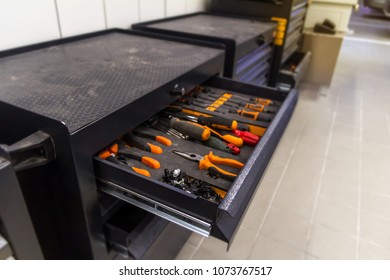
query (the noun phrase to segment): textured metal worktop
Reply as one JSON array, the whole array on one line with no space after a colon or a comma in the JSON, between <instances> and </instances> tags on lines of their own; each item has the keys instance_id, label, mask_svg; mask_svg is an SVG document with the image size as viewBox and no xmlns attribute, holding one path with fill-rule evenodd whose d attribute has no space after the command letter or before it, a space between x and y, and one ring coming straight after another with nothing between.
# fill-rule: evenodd
<instances>
[{"instance_id":1,"label":"textured metal worktop","mask_svg":"<svg viewBox=\"0 0 390 280\"><path fill-rule=\"evenodd\" d=\"M0 102L5 102L13 105L65 123L70 133L117 110L191 70L209 60L221 54L220 50L119 33L113 33L42 49L0 59Z\"/></svg>"},{"instance_id":2,"label":"textured metal worktop","mask_svg":"<svg viewBox=\"0 0 390 280\"><path fill-rule=\"evenodd\" d=\"M200 14L192 16L148 25L148 27L181 32L217 37L229 38L235 40L238 45L257 36L271 29L275 29L275 23L266 23L255 20L209 15Z\"/></svg>"}]
</instances>

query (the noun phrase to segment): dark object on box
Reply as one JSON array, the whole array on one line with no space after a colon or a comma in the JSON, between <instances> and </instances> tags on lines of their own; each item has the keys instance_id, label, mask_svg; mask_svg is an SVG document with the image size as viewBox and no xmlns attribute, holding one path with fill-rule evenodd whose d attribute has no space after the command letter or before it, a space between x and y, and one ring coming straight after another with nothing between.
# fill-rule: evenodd
<instances>
[{"instance_id":1,"label":"dark object on box","mask_svg":"<svg viewBox=\"0 0 390 280\"><path fill-rule=\"evenodd\" d=\"M336 34L335 25L333 22L327 19L325 19L323 23L319 23L315 24L314 31L319 33L332 34L332 35Z\"/></svg>"}]
</instances>

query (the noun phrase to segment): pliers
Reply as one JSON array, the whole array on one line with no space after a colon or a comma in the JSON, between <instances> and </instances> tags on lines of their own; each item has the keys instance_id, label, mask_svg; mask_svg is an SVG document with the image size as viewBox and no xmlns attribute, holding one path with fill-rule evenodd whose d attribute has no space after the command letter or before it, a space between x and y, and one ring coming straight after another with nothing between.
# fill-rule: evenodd
<instances>
[{"instance_id":1,"label":"pliers","mask_svg":"<svg viewBox=\"0 0 390 280\"><path fill-rule=\"evenodd\" d=\"M205 170L209 171L209 174L213 176L217 176L224 179L229 181L233 181L237 176L237 175L227 171L217 166L216 164L229 166L241 169L244 165L244 164L236 160L229 158L225 158L219 157L214 155L212 151L207 155L203 156L198 154L178 151L174 149L172 152L185 158L194 161L199 162L198 167L201 170Z\"/></svg>"}]
</instances>

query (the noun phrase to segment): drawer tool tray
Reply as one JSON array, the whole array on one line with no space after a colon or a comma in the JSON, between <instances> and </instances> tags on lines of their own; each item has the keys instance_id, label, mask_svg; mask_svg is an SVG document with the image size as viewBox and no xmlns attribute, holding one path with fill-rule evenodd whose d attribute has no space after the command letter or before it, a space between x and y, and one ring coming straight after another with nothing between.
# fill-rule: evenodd
<instances>
[{"instance_id":1,"label":"drawer tool tray","mask_svg":"<svg viewBox=\"0 0 390 280\"><path fill-rule=\"evenodd\" d=\"M175 143L170 147L163 146L164 154L151 156L161 162L161 169L149 169L152 177L146 177L131 171L127 168L97 157L94 158L96 174L100 190L193 231L205 236L211 235L230 243L239 224L258 186L259 181L285 128L296 104L297 96L295 89L288 93L269 88L262 88L229 80L223 78L215 77L206 82L203 86L211 88L212 92L225 93L242 93L246 95L265 98L280 102L281 106L270 123L256 122L258 126L263 126L265 132L255 147L243 146L240 155L236 157L214 149L188 141L174 138L169 138ZM182 158L171 153L172 149L193 152L203 155L208 154L211 150L218 156L234 158L246 163L233 183L220 178L216 179L210 178L205 170L197 170L197 163ZM190 175L227 191L226 195L220 204L212 202L159 181L163 174L164 168L172 169L179 168Z\"/></svg>"}]
</instances>

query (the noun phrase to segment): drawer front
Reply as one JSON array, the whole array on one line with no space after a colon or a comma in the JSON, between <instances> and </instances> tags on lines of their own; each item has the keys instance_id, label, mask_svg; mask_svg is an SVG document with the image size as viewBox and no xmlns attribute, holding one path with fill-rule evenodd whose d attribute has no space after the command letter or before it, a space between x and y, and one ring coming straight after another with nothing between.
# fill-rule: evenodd
<instances>
[{"instance_id":1,"label":"drawer front","mask_svg":"<svg viewBox=\"0 0 390 280\"><path fill-rule=\"evenodd\" d=\"M169 222L132 205L124 205L105 223L104 228L106 239L110 249L114 250L123 256L135 259L139 259L143 258L149 249L166 227Z\"/></svg>"},{"instance_id":2,"label":"drawer front","mask_svg":"<svg viewBox=\"0 0 390 280\"><path fill-rule=\"evenodd\" d=\"M171 146L163 146L164 153L158 155L153 153L153 157L161 162L161 169L150 170L151 177L147 177L128 170L128 166L119 165L98 157L94 157L95 170L98 187L100 191L115 197L200 234L207 236L211 235L229 243L233 240L235 232L241 221L276 146L291 116L297 100L297 94L295 89L288 93L268 88L263 88L226 79L214 77L201 86L222 93L227 92L245 94L246 97L260 97L275 100L280 106L265 130L260 140L255 147L243 146L240 155L235 156L186 140L171 138L175 144ZM195 152L201 155L207 154L212 150L217 156L234 158L246 164L239 170L226 168L231 172L235 170L238 174L234 181L228 181L221 178L216 179L209 176L207 171L198 169L196 163L178 156L170 152L178 149L189 152ZM193 178L200 179L208 186L213 186L223 192L224 198L218 202L209 200L161 181L161 174L165 173L164 168L172 169L179 168ZM217 114L210 111L210 115Z\"/></svg>"},{"instance_id":3,"label":"drawer front","mask_svg":"<svg viewBox=\"0 0 390 280\"><path fill-rule=\"evenodd\" d=\"M290 89L298 86L300 82L304 77L308 69L310 62L311 52L295 52L291 57L283 66L280 72L278 86L280 88L285 88Z\"/></svg>"}]
</instances>

